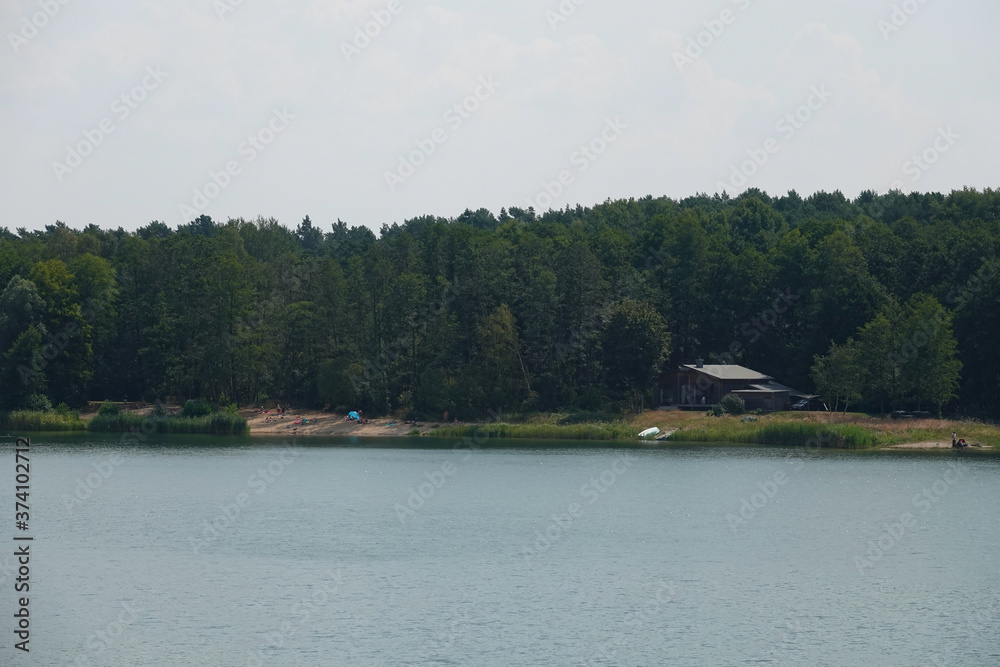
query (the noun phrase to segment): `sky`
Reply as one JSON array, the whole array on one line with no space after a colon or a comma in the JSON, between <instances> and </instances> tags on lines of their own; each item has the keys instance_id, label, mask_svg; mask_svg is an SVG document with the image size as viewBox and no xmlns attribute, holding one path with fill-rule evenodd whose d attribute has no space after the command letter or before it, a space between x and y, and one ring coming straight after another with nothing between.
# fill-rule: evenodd
<instances>
[{"instance_id":1,"label":"sky","mask_svg":"<svg viewBox=\"0 0 1000 667\"><path fill-rule=\"evenodd\" d=\"M1000 5L994 0L848 0L736 0L639 2L635 0L116 0L0 0L0 201L4 203L0 227L40 229L59 220L78 230L88 225L133 230L157 219L175 228L205 213L215 219L273 217L292 229L306 216L326 231L338 220L375 229L422 215L457 216L467 209L534 206L537 211L647 195L673 197L759 188L773 195L840 190L850 198L865 190L940 191L998 186L1000 163Z\"/></svg>"}]
</instances>

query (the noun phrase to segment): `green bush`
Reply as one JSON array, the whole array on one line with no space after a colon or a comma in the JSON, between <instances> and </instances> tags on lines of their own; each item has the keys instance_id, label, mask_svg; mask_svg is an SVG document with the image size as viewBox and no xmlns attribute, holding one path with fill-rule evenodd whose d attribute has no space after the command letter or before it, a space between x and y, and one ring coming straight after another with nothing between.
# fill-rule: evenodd
<instances>
[{"instance_id":1,"label":"green bush","mask_svg":"<svg viewBox=\"0 0 1000 667\"><path fill-rule=\"evenodd\" d=\"M592 411L579 411L570 414L559 420L558 425L574 425L584 423L604 423L618 421L621 415L614 415L602 412Z\"/></svg>"},{"instance_id":2,"label":"green bush","mask_svg":"<svg viewBox=\"0 0 1000 667\"><path fill-rule=\"evenodd\" d=\"M874 432L857 425L826 425L808 422L767 424L747 423L725 420L716 425L704 427L687 428L668 439L675 441L695 442L744 443L753 444L803 446L827 448L860 449L874 447L880 444L878 437Z\"/></svg>"},{"instance_id":3,"label":"green bush","mask_svg":"<svg viewBox=\"0 0 1000 667\"><path fill-rule=\"evenodd\" d=\"M100 407L97 414L103 416L116 416L120 414L120 409L118 405L108 400L105 400Z\"/></svg>"},{"instance_id":4,"label":"green bush","mask_svg":"<svg viewBox=\"0 0 1000 667\"><path fill-rule=\"evenodd\" d=\"M237 435L249 433L248 422L242 417L223 412L199 417L157 417L152 420L156 433L189 434ZM97 415L87 425L88 430L96 432L149 432L149 428L142 429L148 418L133 414L123 413L117 416Z\"/></svg>"},{"instance_id":5,"label":"green bush","mask_svg":"<svg viewBox=\"0 0 1000 667\"><path fill-rule=\"evenodd\" d=\"M84 430L86 425L75 412L65 414L49 411L18 410L4 414L0 412L0 427L10 430L25 431L65 431Z\"/></svg>"},{"instance_id":6,"label":"green bush","mask_svg":"<svg viewBox=\"0 0 1000 667\"><path fill-rule=\"evenodd\" d=\"M210 415L213 410L209 403L202 399L192 400L188 399L183 405L182 410L182 417L202 417Z\"/></svg>"},{"instance_id":7,"label":"green bush","mask_svg":"<svg viewBox=\"0 0 1000 667\"><path fill-rule=\"evenodd\" d=\"M420 433L419 429L413 429L407 434L410 436L418 436L421 434Z\"/></svg>"},{"instance_id":8,"label":"green bush","mask_svg":"<svg viewBox=\"0 0 1000 667\"><path fill-rule=\"evenodd\" d=\"M741 415L746 413L746 406L743 399L733 394L727 394L719 403L720 407L727 413L733 415Z\"/></svg>"},{"instance_id":9,"label":"green bush","mask_svg":"<svg viewBox=\"0 0 1000 667\"><path fill-rule=\"evenodd\" d=\"M634 426L626 423L616 422L617 423L564 425L544 424L518 424L496 423L481 426L469 425L455 425L439 427L429 435L441 437L508 438L543 439L594 440L634 440L638 437Z\"/></svg>"},{"instance_id":10,"label":"green bush","mask_svg":"<svg viewBox=\"0 0 1000 667\"><path fill-rule=\"evenodd\" d=\"M113 414L99 412L87 424L87 430L93 432L128 432L134 430L139 431L145 419L145 418L137 414L117 412Z\"/></svg>"},{"instance_id":11,"label":"green bush","mask_svg":"<svg viewBox=\"0 0 1000 667\"><path fill-rule=\"evenodd\" d=\"M24 401L23 406L27 411L36 412L46 412L50 411L52 407L48 397L42 394L32 394Z\"/></svg>"}]
</instances>

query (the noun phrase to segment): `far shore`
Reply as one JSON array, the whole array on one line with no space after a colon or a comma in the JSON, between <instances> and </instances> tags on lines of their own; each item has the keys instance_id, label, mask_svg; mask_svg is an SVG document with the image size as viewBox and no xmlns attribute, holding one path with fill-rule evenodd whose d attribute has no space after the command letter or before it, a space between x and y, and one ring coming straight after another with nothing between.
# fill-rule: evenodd
<instances>
[{"instance_id":1,"label":"far shore","mask_svg":"<svg viewBox=\"0 0 1000 667\"><path fill-rule=\"evenodd\" d=\"M264 413L245 407L238 414L246 420L250 436L398 438L423 436L458 438L486 435L498 439L553 440L604 442L621 446L631 442L646 447L688 445L694 443L767 444L787 446L808 446L811 441L828 433L834 438L831 448L899 450L933 450L952 449L951 438L954 432L970 445L965 451L996 451L1000 446L1000 426L980 422L930 419L898 420L861 414L837 414L826 412L790 412L756 415L711 417L705 413L650 410L637 415L607 415L599 413L543 413L515 416L500 422L412 422L382 417L362 423L346 419L344 414L312 409L288 409L285 415L279 417L274 409ZM637 434L653 427L660 428L658 439L640 440ZM141 418L153 414L152 406L126 411ZM81 415L81 428L95 413ZM180 414L180 406L168 406L169 413Z\"/></svg>"}]
</instances>

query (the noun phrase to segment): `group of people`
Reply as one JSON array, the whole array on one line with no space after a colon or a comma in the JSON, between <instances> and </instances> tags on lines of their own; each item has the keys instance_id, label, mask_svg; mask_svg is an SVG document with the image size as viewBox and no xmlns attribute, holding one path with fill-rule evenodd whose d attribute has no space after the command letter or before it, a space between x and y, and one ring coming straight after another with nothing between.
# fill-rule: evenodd
<instances>
[{"instance_id":1,"label":"group of people","mask_svg":"<svg viewBox=\"0 0 1000 667\"><path fill-rule=\"evenodd\" d=\"M952 447L959 449L969 447L969 445L964 438L957 438L957 432L953 432L952 441ZM981 447L980 443L975 443L971 445L973 447Z\"/></svg>"},{"instance_id":2,"label":"group of people","mask_svg":"<svg viewBox=\"0 0 1000 667\"><path fill-rule=\"evenodd\" d=\"M268 415L265 420L265 423L271 423L275 421L279 418L283 418L285 416L287 409L281 407L279 403L275 411L275 416L271 416L271 411L265 410L264 406L260 406L256 413L257 414L263 414Z\"/></svg>"}]
</instances>

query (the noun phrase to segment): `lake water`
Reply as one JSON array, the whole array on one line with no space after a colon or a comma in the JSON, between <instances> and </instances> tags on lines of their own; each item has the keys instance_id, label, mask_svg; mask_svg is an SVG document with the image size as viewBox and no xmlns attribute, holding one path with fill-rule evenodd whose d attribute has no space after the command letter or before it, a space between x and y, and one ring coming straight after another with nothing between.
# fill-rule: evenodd
<instances>
[{"instance_id":1,"label":"lake water","mask_svg":"<svg viewBox=\"0 0 1000 667\"><path fill-rule=\"evenodd\" d=\"M117 437L34 436L31 457L31 653L14 650L13 545L0 558L0 665L474 665L492 666L643 665L831 665L979 666L1000 664L1000 456L962 453L816 453L793 449L707 446L636 450L598 449L583 443L493 443L489 449L452 449L453 442L378 442L160 437L138 447L122 445ZM11 441L0 445L0 491L7 500L5 541L12 545L14 464Z\"/></svg>"}]
</instances>

